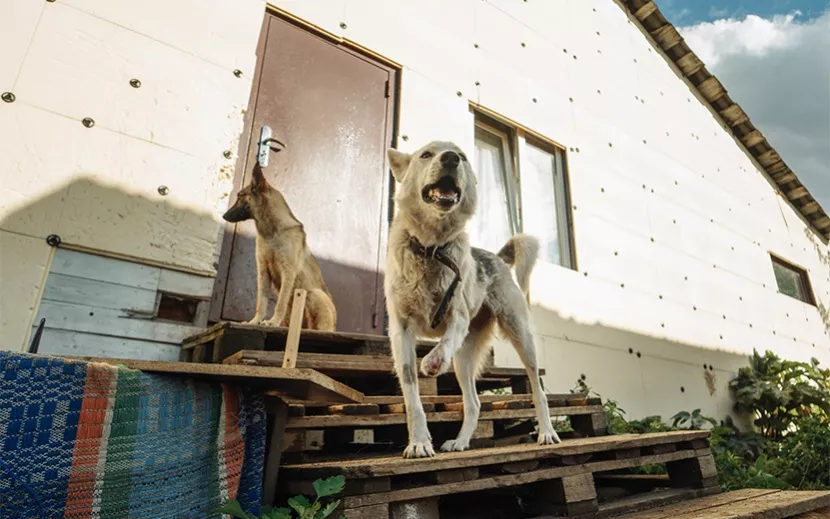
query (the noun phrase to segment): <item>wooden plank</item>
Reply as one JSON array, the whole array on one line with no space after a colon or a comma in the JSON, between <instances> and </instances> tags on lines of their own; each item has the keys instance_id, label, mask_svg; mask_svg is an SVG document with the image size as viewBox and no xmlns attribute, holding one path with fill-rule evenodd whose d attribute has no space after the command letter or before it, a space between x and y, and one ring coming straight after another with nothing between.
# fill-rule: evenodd
<instances>
[{"instance_id":1,"label":"wooden plank","mask_svg":"<svg viewBox=\"0 0 830 519\"><path fill-rule=\"evenodd\" d=\"M347 519L384 519L389 517L389 504L381 504L372 506L355 508L343 510L343 516Z\"/></svg>"},{"instance_id":2,"label":"wooden plank","mask_svg":"<svg viewBox=\"0 0 830 519\"><path fill-rule=\"evenodd\" d=\"M563 407L566 405L575 405L579 406L592 405L599 405L600 402L588 403L584 395L576 394L547 394L548 402L563 400L563 404L556 405L556 407ZM519 400L526 400L532 402L532 394L515 394L495 395L489 394L487 395L479 395L480 402L493 402ZM450 403L461 402L461 395L437 395L435 396L426 396L422 397L422 403L428 403L443 404ZM394 404L403 403L403 398L400 396L366 396L366 402L382 404Z\"/></svg>"},{"instance_id":3,"label":"wooden plank","mask_svg":"<svg viewBox=\"0 0 830 519\"><path fill-rule=\"evenodd\" d=\"M376 416L367 417L357 416L333 415L310 416L289 418L288 428L314 428L360 426L376 426L406 423L405 414L381 414ZM494 420L532 418L536 416L534 408L526 409L486 411L480 413L480 420ZM570 416L596 413L599 406L585 406L579 407L550 408L550 416ZM431 422L457 422L463 419L463 411L426 412L427 420Z\"/></svg>"},{"instance_id":4,"label":"wooden plank","mask_svg":"<svg viewBox=\"0 0 830 519\"><path fill-rule=\"evenodd\" d=\"M95 307L107 308L119 310L127 310L151 315L155 309L157 293L155 289L150 290L54 273L50 273L45 286L42 300L50 301L66 302Z\"/></svg>"},{"instance_id":5,"label":"wooden plank","mask_svg":"<svg viewBox=\"0 0 830 519\"><path fill-rule=\"evenodd\" d=\"M276 409L272 416L272 427L264 471L263 502L271 506L275 506L275 501L280 463L284 446L284 437L286 429L287 414L288 406L280 400L275 401Z\"/></svg>"},{"instance_id":6,"label":"wooden plank","mask_svg":"<svg viewBox=\"0 0 830 519\"><path fill-rule=\"evenodd\" d=\"M215 364L206 364L171 362L160 362L125 359L81 357L66 357L71 360L80 360L106 363L157 374L176 375L218 382L276 390L298 398L317 398L335 403L340 402L363 402L363 394L314 370L297 368L289 369L267 367Z\"/></svg>"},{"instance_id":7,"label":"wooden plank","mask_svg":"<svg viewBox=\"0 0 830 519\"><path fill-rule=\"evenodd\" d=\"M132 287L155 291L158 286L161 273L160 268L88 253L60 248L56 251L50 270L50 274L57 274Z\"/></svg>"},{"instance_id":8,"label":"wooden plank","mask_svg":"<svg viewBox=\"0 0 830 519\"><path fill-rule=\"evenodd\" d=\"M384 355L337 354L303 352L298 353L297 360L297 367L305 367L323 372L359 374L370 374L390 375L394 374L394 364L391 356ZM281 351L242 350L222 361L229 364L242 364L266 366L282 366L285 358L285 353ZM527 377L523 368L515 368L490 367L483 370L481 377L507 378L514 377ZM305 336L313 330L302 330L301 342L305 342ZM503 398L508 395L493 395ZM451 368L448 375L454 372Z\"/></svg>"},{"instance_id":9,"label":"wooden plank","mask_svg":"<svg viewBox=\"0 0 830 519\"><path fill-rule=\"evenodd\" d=\"M574 466L546 468L525 473L501 475L469 481L451 483L447 484L427 486L359 496L344 497L343 502L345 507L367 506L384 503L390 503L437 496L521 485L542 481L594 472L613 470L661 463L681 459L689 453L677 452L668 454L642 457L637 459L604 461L584 465ZM406 460L413 463L419 460Z\"/></svg>"},{"instance_id":10,"label":"wooden plank","mask_svg":"<svg viewBox=\"0 0 830 519\"><path fill-rule=\"evenodd\" d=\"M358 404L345 404L331 405L327 407L327 411L331 414L336 415L379 415L379 408L378 404L364 403Z\"/></svg>"},{"instance_id":11,"label":"wooden plank","mask_svg":"<svg viewBox=\"0 0 830 519\"><path fill-rule=\"evenodd\" d=\"M380 354L385 354L390 351L388 336L343 332L332 332L316 330L304 330L301 338L305 350L306 345L310 346L325 345L341 352ZM283 327L274 327L228 322L221 322L201 333L187 339L183 344L187 347L212 339L215 335L234 330L253 330L263 332L271 339L284 343L288 333L288 329ZM421 347L430 348L436 345L438 341L424 340L418 340L417 344Z\"/></svg>"},{"instance_id":12,"label":"wooden plank","mask_svg":"<svg viewBox=\"0 0 830 519\"><path fill-rule=\"evenodd\" d=\"M165 269L161 269L160 275L158 281L158 291L205 300L211 300L215 278L203 276Z\"/></svg>"},{"instance_id":13,"label":"wooden plank","mask_svg":"<svg viewBox=\"0 0 830 519\"><path fill-rule=\"evenodd\" d=\"M642 494L638 494L614 500L603 504L599 506L597 517L616 517L637 510L642 514L642 511L682 501L687 501L701 496L705 491L697 489L667 489L665 490L652 491Z\"/></svg>"},{"instance_id":14,"label":"wooden plank","mask_svg":"<svg viewBox=\"0 0 830 519\"><path fill-rule=\"evenodd\" d=\"M798 515L793 517L793 519L827 519L830 515L830 507L826 507Z\"/></svg>"},{"instance_id":15,"label":"wooden plank","mask_svg":"<svg viewBox=\"0 0 830 519\"><path fill-rule=\"evenodd\" d=\"M303 289L297 289L294 293L288 335L286 341L286 348L283 354L283 359L282 368L292 368L296 367L300 336L307 294L307 291Z\"/></svg>"},{"instance_id":16,"label":"wooden plank","mask_svg":"<svg viewBox=\"0 0 830 519\"><path fill-rule=\"evenodd\" d=\"M706 519L780 519L821 508L830 506L830 491L783 491L755 497L711 508L706 509ZM677 514L674 519L690 519L701 516L698 511Z\"/></svg>"},{"instance_id":17,"label":"wooden plank","mask_svg":"<svg viewBox=\"0 0 830 519\"><path fill-rule=\"evenodd\" d=\"M622 516L619 519L672 519L681 514L697 512L723 505L742 501L770 494L780 492L778 490L770 489L743 489L698 499L689 502L679 503L648 511Z\"/></svg>"},{"instance_id":18,"label":"wooden plank","mask_svg":"<svg viewBox=\"0 0 830 519\"><path fill-rule=\"evenodd\" d=\"M348 478L377 477L476 466L490 465L535 459L554 458L563 456L595 453L667 443L676 443L709 436L709 431L673 431L660 433L650 433L639 435L627 434L568 440L556 445L518 445L459 452L443 453L433 458L404 459L399 456L315 463L300 465L287 465L282 468L291 473L292 477L306 479L331 475L342 474ZM644 456L638 459L653 458L667 456L661 460L680 460L698 456L697 451L689 450L661 455ZM630 460L618 460L625 463Z\"/></svg>"},{"instance_id":19,"label":"wooden plank","mask_svg":"<svg viewBox=\"0 0 830 519\"><path fill-rule=\"evenodd\" d=\"M173 344L151 342L126 338L52 329L45 328L42 336L39 353L50 355L65 355L140 359L146 361L174 361L179 358L180 348Z\"/></svg>"},{"instance_id":20,"label":"wooden plank","mask_svg":"<svg viewBox=\"0 0 830 519\"><path fill-rule=\"evenodd\" d=\"M41 302L35 322L39 322L41 318L46 318L46 328L88 333L166 343L178 346L184 338L198 331L198 327L161 321L129 317L121 310L94 307L82 304L45 300Z\"/></svg>"}]
</instances>

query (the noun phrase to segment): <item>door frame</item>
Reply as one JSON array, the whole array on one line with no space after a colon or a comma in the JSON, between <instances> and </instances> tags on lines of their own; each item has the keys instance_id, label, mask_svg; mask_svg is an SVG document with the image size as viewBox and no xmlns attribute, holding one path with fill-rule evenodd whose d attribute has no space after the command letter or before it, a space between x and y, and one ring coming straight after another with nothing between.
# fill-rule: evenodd
<instances>
[{"instance_id":1,"label":"door frame","mask_svg":"<svg viewBox=\"0 0 830 519\"><path fill-rule=\"evenodd\" d=\"M244 185L249 167L248 161L249 147L254 135L253 120L257 107L262 67L265 56L265 46L272 20L288 23L337 47L342 51L387 71L388 75L388 102L386 120L388 146L397 148L399 131L400 95L400 79L402 68L399 64L348 40L340 38L273 6L267 5L256 52L257 60L247 110L243 119L243 129L238 142L232 189L228 199L229 208ZM235 225L223 221L223 231L217 250L216 274L208 317L209 323L222 321L222 309L224 305L235 236ZM394 211L394 183L388 158L384 152L383 162L387 175L387 181L384 187L379 233L378 266L382 274L386 256L389 229ZM379 306L375 309L374 319L385 333L387 326L385 306L383 302L383 285L379 282L374 293Z\"/></svg>"}]
</instances>

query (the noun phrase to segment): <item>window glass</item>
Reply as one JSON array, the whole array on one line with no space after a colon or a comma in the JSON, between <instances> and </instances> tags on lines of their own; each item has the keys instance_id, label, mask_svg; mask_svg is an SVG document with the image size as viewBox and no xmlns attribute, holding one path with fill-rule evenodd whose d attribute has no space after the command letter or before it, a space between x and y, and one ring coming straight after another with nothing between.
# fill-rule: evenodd
<instances>
[{"instance_id":1,"label":"window glass","mask_svg":"<svg viewBox=\"0 0 830 519\"><path fill-rule=\"evenodd\" d=\"M507 136L481 127L477 126L475 136L475 155L474 166L477 179L478 206L476 214L469 223L467 229L470 235L472 245L494 252L498 251L512 235L514 230L514 223L511 218L511 210L509 202L508 188L510 153Z\"/></svg>"}]
</instances>

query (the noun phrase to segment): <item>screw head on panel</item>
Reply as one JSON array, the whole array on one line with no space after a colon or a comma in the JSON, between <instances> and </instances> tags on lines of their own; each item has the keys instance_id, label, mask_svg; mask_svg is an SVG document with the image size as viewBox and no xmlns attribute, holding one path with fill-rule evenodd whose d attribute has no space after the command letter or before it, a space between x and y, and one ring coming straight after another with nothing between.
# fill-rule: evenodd
<instances>
[{"instance_id":1,"label":"screw head on panel","mask_svg":"<svg viewBox=\"0 0 830 519\"><path fill-rule=\"evenodd\" d=\"M223 152L223 156L227 159L231 159L233 155L233 154L230 150L226 150Z\"/></svg>"},{"instance_id":2,"label":"screw head on panel","mask_svg":"<svg viewBox=\"0 0 830 519\"><path fill-rule=\"evenodd\" d=\"M91 118L87 118L82 119L82 124L87 128L91 128L95 126L95 121Z\"/></svg>"},{"instance_id":3,"label":"screw head on panel","mask_svg":"<svg viewBox=\"0 0 830 519\"><path fill-rule=\"evenodd\" d=\"M61 243L62 241L60 236L56 234L51 234L46 238L46 242L49 246L54 247L58 247Z\"/></svg>"},{"instance_id":4,"label":"screw head on panel","mask_svg":"<svg viewBox=\"0 0 830 519\"><path fill-rule=\"evenodd\" d=\"M162 185L158 187L158 193L163 196L167 196L169 193L169 189L167 186L163 185Z\"/></svg>"},{"instance_id":5,"label":"screw head on panel","mask_svg":"<svg viewBox=\"0 0 830 519\"><path fill-rule=\"evenodd\" d=\"M129 81L130 86L137 89L141 87L141 81L138 79L137 79L134 78Z\"/></svg>"},{"instance_id":6,"label":"screw head on panel","mask_svg":"<svg viewBox=\"0 0 830 519\"><path fill-rule=\"evenodd\" d=\"M339 26L340 28L345 30L348 27L346 23L344 22L340 22Z\"/></svg>"},{"instance_id":7,"label":"screw head on panel","mask_svg":"<svg viewBox=\"0 0 830 519\"><path fill-rule=\"evenodd\" d=\"M242 70L239 69L235 69L233 72L234 76L238 78L240 78L244 75L243 74Z\"/></svg>"},{"instance_id":8,"label":"screw head on panel","mask_svg":"<svg viewBox=\"0 0 830 519\"><path fill-rule=\"evenodd\" d=\"M15 102L16 98L16 97L14 93L10 92L5 92L0 95L0 97L4 102L9 103Z\"/></svg>"}]
</instances>

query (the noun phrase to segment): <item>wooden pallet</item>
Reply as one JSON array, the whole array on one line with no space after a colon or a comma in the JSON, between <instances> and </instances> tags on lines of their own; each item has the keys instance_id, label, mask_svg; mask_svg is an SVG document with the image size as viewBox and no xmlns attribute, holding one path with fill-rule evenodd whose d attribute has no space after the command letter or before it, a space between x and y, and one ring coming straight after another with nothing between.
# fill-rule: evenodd
<instances>
[{"instance_id":1,"label":"wooden pallet","mask_svg":"<svg viewBox=\"0 0 830 519\"><path fill-rule=\"evenodd\" d=\"M509 487L533 485L544 512L559 512L571 515L594 513L599 510L593 474L646 465L666 464L673 487L718 492L714 459L708 446L709 433L705 431L679 431L638 435L622 435L570 440L553 446L519 445L440 454L433 458L406 460L399 456L288 465L282 465L279 492L286 496L308 492L314 479L340 474L345 475L347 482L342 504L345 517L390 517L403 508L423 507L437 518L437 497L453 494L477 492L475 499L487 500L488 491Z\"/></svg>"},{"instance_id":2,"label":"wooden pallet","mask_svg":"<svg viewBox=\"0 0 830 519\"><path fill-rule=\"evenodd\" d=\"M399 453L406 446L407 438L405 407L399 397L369 397L359 404L344 404L321 407L313 403L307 406L289 402L283 460L292 462L374 453ZM473 436L473 446L482 447L504 444L533 442L532 434L536 427L535 412L531 394L518 395L481 395L481 411L478 427ZM568 417L575 432L569 436L595 436L605 434L605 417L600 400L582 395L549 395L549 410L552 417ZM424 406L434 442L438 445L456 436L463 418L463 406L460 396L423 396Z\"/></svg>"},{"instance_id":3,"label":"wooden pallet","mask_svg":"<svg viewBox=\"0 0 830 519\"><path fill-rule=\"evenodd\" d=\"M621 516L620 519L714 519L718 518L743 519L779 519L793 517L812 512L825 513L820 517L830 517L830 491L790 491L751 489L745 489L702 498Z\"/></svg>"},{"instance_id":4,"label":"wooden pallet","mask_svg":"<svg viewBox=\"0 0 830 519\"><path fill-rule=\"evenodd\" d=\"M393 358L389 355L339 354L305 352L303 344L296 360L296 367L314 369L363 392L368 395L392 395L399 388L394 373ZM510 387L514 393L530 393L529 383L525 370L521 368L506 368L490 366L484 369L476 384L479 391L504 387ZM282 366L285 356L284 351L240 350L223 360L223 363L262 366ZM461 391L451 368L448 373L437 378L419 378L419 389L422 395L457 394ZM544 376L544 370L540 370L540 376Z\"/></svg>"},{"instance_id":5,"label":"wooden pallet","mask_svg":"<svg viewBox=\"0 0 830 519\"><path fill-rule=\"evenodd\" d=\"M279 351L285 350L289 329L284 327L274 327L227 322L220 322L198 334L184 340L180 360L200 362L221 362L226 358L243 349L252 350ZM300 352L313 353L375 355L389 355L389 347L388 336L340 332L328 332L302 329ZM418 341L418 351L425 354L436 345L436 341Z\"/></svg>"}]
</instances>

